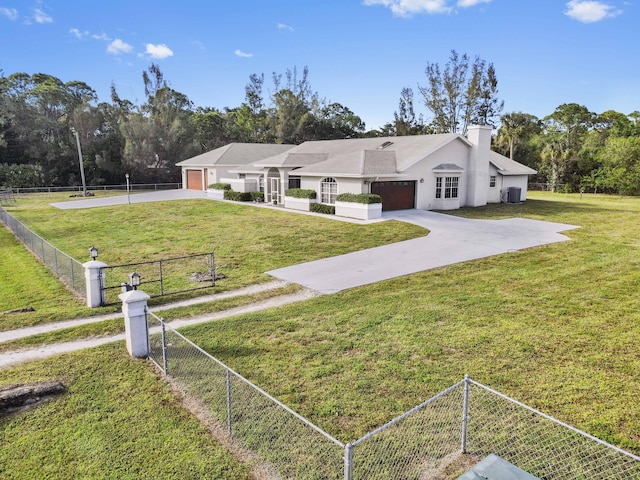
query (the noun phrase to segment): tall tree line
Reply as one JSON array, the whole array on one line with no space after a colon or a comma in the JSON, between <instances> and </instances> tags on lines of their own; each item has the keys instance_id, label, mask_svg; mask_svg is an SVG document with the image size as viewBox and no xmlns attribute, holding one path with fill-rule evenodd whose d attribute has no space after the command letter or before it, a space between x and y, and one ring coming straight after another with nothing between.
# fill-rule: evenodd
<instances>
[{"instance_id":1,"label":"tall tree line","mask_svg":"<svg viewBox=\"0 0 640 480\"><path fill-rule=\"evenodd\" d=\"M494 139L494 149L539 171L534 182L543 183L551 192L560 190L570 192L589 191L640 196L640 112L636 111L626 114L611 110L599 114L592 112L585 106L574 103L567 103L558 106L552 113L541 119L529 114L514 112L501 116L502 122Z\"/></svg>"},{"instance_id":2,"label":"tall tree line","mask_svg":"<svg viewBox=\"0 0 640 480\"><path fill-rule=\"evenodd\" d=\"M306 67L299 73L296 68L272 76L273 87L268 96L264 95L264 75L252 74L245 88L245 100L239 107L219 109L208 107L195 107L186 95L173 89L155 63L142 73L145 98L139 106L121 97L112 85L110 102L99 101L97 94L89 85L79 81L64 82L53 75L17 73L6 76L0 70L0 187L62 186L78 184L80 180L78 154L72 128L79 132L83 160L88 185L123 183L126 172L136 183L180 181L180 172L175 163L232 142L297 144L309 140L358 137L364 134L365 123L347 107L322 98L312 89Z\"/></svg>"},{"instance_id":3,"label":"tall tree line","mask_svg":"<svg viewBox=\"0 0 640 480\"><path fill-rule=\"evenodd\" d=\"M179 181L180 173L174 163L232 142L299 144L308 140L338 139L365 136L413 135L454 132L464 134L471 123L497 126L492 148L539 171L532 181L543 183L551 190L579 191L585 189L600 192L640 195L640 111L624 114L613 110L597 114L580 104L564 103L543 119L521 111L502 114L504 103L499 99L497 74L494 65L476 56L472 59L453 50L445 66L428 62L425 71L426 83L417 85L418 101L411 87L403 87L393 120L379 129L365 132L365 123L346 106L325 99L312 89L307 68L271 74L269 89L265 85L265 74L251 74L245 88L245 99L240 106L220 108L194 106L186 95L173 89L157 65L153 64L141 74L145 97L140 106L120 97L112 85L110 102L100 102L93 88L81 81L63 82L52 75L17 73L6 76L0 69L0 186L19 187L79 184L80 178L76 147L71 127L79 131L87 180L90 185L122 183L126 172L137 182ZM433 115L429 122L416 113L415 103L420 100Z\"/></svg>"},{"instance_id":4,"label":"tall tree line","mask_svg":"<svg viewBox=\"0 0 640 480\"><path fill-rule=\"evenodd\" d=\"M436 63L427 63L425 71L426 85L417 85L424 105L433 115L429 123L415 113L413 88L406 87L401 90L398 109L394 114L394 121L384 125L377 133L381 135L411 135L433 133L465 133L470 124L490 125L498 128L493 140L493 149L513 159L536 169L539 174L531 180L554 192L560 189L570 192L588 191L640 195L640 111L625 114L611 110L597 114L580 104L566 103L558 106L555 111L541 119L528 113L514 112L501 115L504 105L498 96L498 82L495 66L476 56L473 60L466 54L461 55L452 49L448 62L442 67Z\"/></svg>"}]
</instances>

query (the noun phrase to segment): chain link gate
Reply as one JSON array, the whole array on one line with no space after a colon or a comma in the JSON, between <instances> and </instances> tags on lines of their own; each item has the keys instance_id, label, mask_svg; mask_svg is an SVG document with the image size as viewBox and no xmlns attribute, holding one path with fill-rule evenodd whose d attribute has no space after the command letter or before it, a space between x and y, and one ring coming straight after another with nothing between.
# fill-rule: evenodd
<instances>
[{"instance_id":1,"label":"chain link gate","mask_svg":"<svg viewBox=\"0 0 640 480\"><path fill-rule=\"evenodd\" d=\"M140 277L140 287L151 297L155 297L206 289L215 286L215 272L214 253L212 252L157 260L116 265L105 266L101 271L101 287L102 305L112 305L120 302L118 295L124 290L131 288L128 283L130 274L135 271Z\"/></svg>"}]
</instances>

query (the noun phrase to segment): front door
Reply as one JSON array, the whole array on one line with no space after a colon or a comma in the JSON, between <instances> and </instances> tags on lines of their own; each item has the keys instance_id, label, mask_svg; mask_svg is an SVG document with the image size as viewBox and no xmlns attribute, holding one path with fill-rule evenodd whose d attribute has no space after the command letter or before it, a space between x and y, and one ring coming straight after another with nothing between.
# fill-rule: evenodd
<instances>
[{"instance_id":1,"label":"front door","mask_svg":"<svg viewBox=\"0 0 640 480\"><path fill-rule=\"evenodd\" d=\"M280 178L276 177L272 177L271 179L270 177L270 183L271 199L272 203L276 204L278 203L279 195L279 190Z\"/></svg>"}]
</instances>

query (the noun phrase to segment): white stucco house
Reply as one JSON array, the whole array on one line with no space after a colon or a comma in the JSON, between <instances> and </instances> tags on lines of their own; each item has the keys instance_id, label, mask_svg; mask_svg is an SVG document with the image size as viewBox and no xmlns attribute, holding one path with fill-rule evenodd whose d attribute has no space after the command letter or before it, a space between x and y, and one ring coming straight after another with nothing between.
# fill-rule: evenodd
<instances>
[{"instance_id":1,"label":"white stucco house","mask_svg":"<svg viewBox=\"0 0 640 480\"><path fill-rule=\"evenodd\" d=\"M492 128L488 126L470 126L466 137L458 134L444 134L317 141L309 141L297 146L285 145L232 144L179 163L182 168L184 188L206 188L207 184L218 182L231 183L233 191L263 191L267 202L283 204L285 189L296 188L316 190L319 203L334 204L336 196L341 193L375 193L382 196L382 210L412 209L445 210L503 202L517 203L526 200L528 177L536 171L490 150ZM195 169L200 172L200 177L191 172Z\"/></svg>"},{"instance_id":2,"label":"white stucco house","mask_svg":"<svg viewBox=\"0 0 640 480\"><path fill-rule=\"evenodd\" d=\"M175 164L182 167L182 184L184 189L206 190L209 185L220 182L224 179L237 178L237 174L230 174L229 170L234 169L252 162L280 154L294 147L294 145L264 144L246 143L232 143L199 155Z\"/></svg>"}]
</instances>

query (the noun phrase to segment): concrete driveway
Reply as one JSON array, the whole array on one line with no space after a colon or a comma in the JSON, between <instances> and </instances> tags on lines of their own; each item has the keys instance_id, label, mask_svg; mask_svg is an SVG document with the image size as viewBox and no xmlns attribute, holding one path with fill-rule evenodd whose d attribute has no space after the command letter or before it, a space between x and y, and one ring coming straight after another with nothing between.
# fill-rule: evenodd
<instances>
[{"instance_id":1,"label":"concrete driveway","mask_svg":"<svg viewBox=\"0 0 640 480\"><path fill-rule=\"evenodd\" d=\"M383 214L385 218L408 222L430 229L428 236L325 259L273 270L267 273L277 278L302 285L318 292L326 294L419 272L443 266L568 240L570 239L559 232L577 228L577 226L518 218L501 220L472 220L423 210L405 210Z\"/></svg>"},{"instance_id":2,"label":"concrete driveway","mask_svg":"<svg viewBox=\"0 0 640 480\"><path fill-rule=\"evenodd\" d=\"M181 189L175 189L173 190L161 190L161 191L132 194L128 197L127 195L121 195L105 197L96 197L86 198L61 202L51 203L53 207L65 210L72 209L81 209L119 205L124 205L130 203L142 203L173 200L179 200L197 198L206 198L206 192L202 191Z\"/></svg>"}]
</instances>

